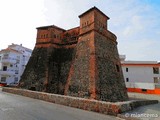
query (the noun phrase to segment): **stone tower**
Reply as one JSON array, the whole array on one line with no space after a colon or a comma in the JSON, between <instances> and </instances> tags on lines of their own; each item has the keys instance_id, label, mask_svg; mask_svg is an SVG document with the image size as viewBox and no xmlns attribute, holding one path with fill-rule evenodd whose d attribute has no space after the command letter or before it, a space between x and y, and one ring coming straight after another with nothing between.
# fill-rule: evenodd
<instances>
[{"instance_id":1,"label":"stone tower","mask_svg":"<svg viewBox=\"0 0 160 120\"><path fill-rule=\"evenodd\" d=\"M117 46L116 36L107 29L107 21L109 18L102 12L98 8L94 7L79 16L80 20L80 26L69 30L65 30L54 25L50 26L46 26L37 28L37 39L35 48L20 82L20 87L33 90L49 92L53 93L86 98L99 100L116 102L117 101L123 101L128 99L127 93L125 85L121 68Z\"/></svg>"},{"instance_id":2,"label":"stone tower","mask_svg":"<svg viewBox=\"0 0 160 120\"><path fill-rule=\"evenodd\" d=\"M68 79L69 84L67 90L66 88L66 93L67 95L83 97L101 100L110 100L114 101L126 99L127 97L121 68L117 47L116 37L114 34L107 30L107 21L109 18L103 13L98 9L95 6L79 16L80 20L80 30L78 42L76 48L76 53L75 58L71 67L71 72Z\"/></svg>"}]
</instances>

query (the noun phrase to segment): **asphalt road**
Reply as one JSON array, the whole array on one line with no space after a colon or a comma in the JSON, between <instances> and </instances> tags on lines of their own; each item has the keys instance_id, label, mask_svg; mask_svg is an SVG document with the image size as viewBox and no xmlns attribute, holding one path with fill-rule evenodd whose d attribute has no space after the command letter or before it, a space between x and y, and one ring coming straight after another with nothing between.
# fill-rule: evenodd
<instances>
[{"instance_id":1,"label":"asphalt road","mask_svg":"<svg viewBox=\"0 0 160 120\"><path fill-rule=\"evenodd\" d=\"M30 98L12 94L8 93L2 92L0 87L0 120L117 120L121 119L113 116L105 115L78 109L60 105L55 104L43 101Z\"/></svg>"},{"instance_id":2,"label":"asphalt road","mask_svg":"<svg viewBox=\"0 0 160 120\"><path fill-rule=\"evenodd\" d=\"M128 117L141 119L139 120L160 120L160 95L145 94L139 93L128 93L129 97L133 99L139 99L154 100L159 100L159 103L157 104L148 105L140 107L137 108L131 111L129 111L125 113L122 114ZM136 117L131 117L131 116L135 116Z\"/></svg>"}]
</instances>

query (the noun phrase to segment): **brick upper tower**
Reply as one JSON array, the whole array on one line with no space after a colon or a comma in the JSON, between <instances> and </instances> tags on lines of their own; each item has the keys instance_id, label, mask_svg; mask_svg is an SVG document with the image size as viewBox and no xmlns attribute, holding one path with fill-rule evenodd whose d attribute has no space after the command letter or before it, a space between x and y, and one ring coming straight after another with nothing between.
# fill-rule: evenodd
<instances>
[{"instance_id":1,"label":"brick upper tower","mask_svg":"<svg viewBox=\"0 0 160 120\"><path fill-rule=\"evenodd\" d=\"M50 26L46 26L37 28L37 39L35 48L21 80L20 87L40 91L44 91L58 94L62 94L72 96L81 97L100 100L107 101L123 101L128 99L127 93L124 82L118 53L117 46L116 36L114 34L107 30L107 21L109 18L102 12L98 8L94 7L79 16L80 20L80 26L69 30L65 30L54 25Z\"/></svg>"},{"instance_id":2,"label":"brick upper tower","mask_svg":"<svg viewBox=\"0 0 160 120\"><path fill-rule=\"evenodd\" d=\"M95 7L94 7L90 9L84 13L79 16L80 20L80 34L82 34L94 29L97 30L99 30L99 28L103 29L107 29L107 20L110 18L108 17L98 9Z\"/></svg>"}]
</instances>

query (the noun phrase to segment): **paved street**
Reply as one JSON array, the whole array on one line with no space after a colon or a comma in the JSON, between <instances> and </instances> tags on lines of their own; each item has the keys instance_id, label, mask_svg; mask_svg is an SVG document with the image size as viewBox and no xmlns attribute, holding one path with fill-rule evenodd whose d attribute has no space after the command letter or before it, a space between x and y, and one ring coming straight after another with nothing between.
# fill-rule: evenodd
<instances>
[{"instance_id":1,"label":"paved street","mask_svg":"<svg viewBox=\"0 0 160 120\"><path fill-rule=\"evenodd\" d=\"M8 93L2 92L0 87L0 120L117 120L121 119L113 116L112 116L100 114L93 112L86 111L69 107L51 103L39 100L21 96ZM139 119L148 120L159 120L160 114L160 103L157 104L149 105L141 107L139 107L136 109L135 110L124 113L122 114L130 116L136 114L134 115L147 114L154 114L159 116L157 117L144 117ZM128 93L130 98L135 99L155 99L160 101L160 96L156 95L148 95L136 93Z\"/></svg>"},{"instance_id":2,"label":"paved street","mask_svg":"<svg viewBox=\"0 0 160 120\"><path fill-rule=\"evenodd\" d=\"M82 110L64 106L51 103L39 100L33 99L26 97L21 96L8 93L2 92L0 87L0 120L116 120L120 119L113 116L105 115L87 111Z\"/></svg>"},{"instance_id":3,"label":"paved street","mask_svg":"<svg viewBox=\"0 0 160 120\"><path fill-rule=\"evenodd\" d=\"M147 105L145 106L139 107L131 111L124 113L122 114L130 116L132 115L135 116L133 115L137 116L139 115L143 117L136 117L142 120L160 120L160 104L159 102L158 104ZM132 92L128 93L129 97L133 99L140 99L155 100L159 100L160 103L160 101L160 95L143 94L141 93L130 93ZM147 115L150 116L152 117L146 117ZM146 115L144 118L143 115Z\"/></svg>"}]
</instances>

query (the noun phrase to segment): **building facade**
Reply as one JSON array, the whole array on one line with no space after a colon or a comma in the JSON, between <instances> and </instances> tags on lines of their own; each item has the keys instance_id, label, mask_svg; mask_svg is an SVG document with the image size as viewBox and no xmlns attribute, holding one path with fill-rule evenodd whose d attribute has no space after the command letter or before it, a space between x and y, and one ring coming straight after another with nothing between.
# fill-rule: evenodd
<instances>
[{"instance_id":1,"label":"building facade","mask_svg":"<svg viewBox=\"0 0 160 120\"><path fill-rule=\"evenodd\" d=\"M124 56L120 56L121 60L121 63L124 77L126 86L128 91L131 92L149 93L150 94L160 94L160 63L156 61L125 61Z\"/></svg>"},{"instance_id":2,"label":"building facade","mask_svg":"<svg viewBox=\"0 0 160 120\"><path fill-rule=\"evenodd\" d=\"M23 45L11 44L13 45L9 45L8 48L4 49L0 51L0 83L2 84L13 85L17 85L19 82L21 76L25 68L26 64L27 64L32 52L32 50L22 46Z\"/></svg>"}]
</instances>

